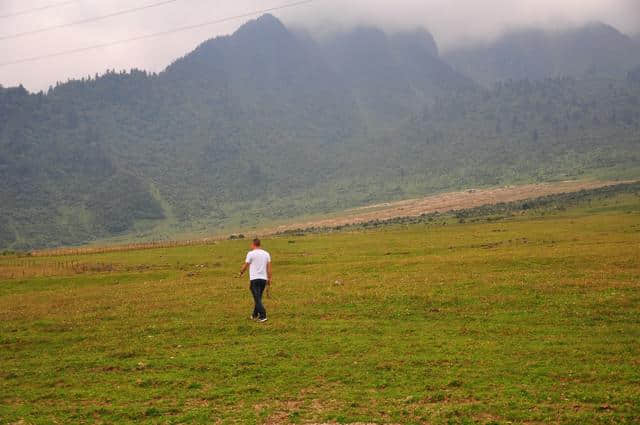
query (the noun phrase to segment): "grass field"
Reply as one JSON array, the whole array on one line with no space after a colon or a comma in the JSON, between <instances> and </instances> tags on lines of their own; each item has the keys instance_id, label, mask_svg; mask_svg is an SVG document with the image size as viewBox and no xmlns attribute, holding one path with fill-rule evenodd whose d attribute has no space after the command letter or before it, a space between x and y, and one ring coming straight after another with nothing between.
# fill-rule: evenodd
<instances>
[{"instance_id":1,"label":"grass field","mask_svg":"<svg viewBox=\"0 0 640 425\"><path fill-rule=\"evenodd\" d=\"M500 423L637 424L640 420L640 196L626 193L557 212L528 211L502 220L459 223L450 216L429 223L347 232L267 239L264 247L273 253L275 280L272 297L265 302L271 318L265 325L250 322L251 301L247 282L232 278L244 258L247 241L229 241L216 244L63 257L0 257L0 423L40 424L63 423L350 423L354 422L459 424L468 423Z\"/></svg>"}]
</instances>

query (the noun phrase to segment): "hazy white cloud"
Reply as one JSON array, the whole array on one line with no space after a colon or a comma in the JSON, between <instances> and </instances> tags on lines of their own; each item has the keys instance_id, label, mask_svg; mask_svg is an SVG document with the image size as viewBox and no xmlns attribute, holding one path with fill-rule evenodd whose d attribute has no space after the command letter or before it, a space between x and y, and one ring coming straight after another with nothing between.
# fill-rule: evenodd
<instances>
[{"instance_id":1,"label":"hazy white cloud","mask_svg":"<svg viewBox=\"0 0 640 425\"><path fill-rule=\"evenodd\" d=\"M440 44L446 47L471 40L485 40L493 38L508 29L533 26L548 29L580 25L588 22L599 21L607 23L630 35L640 31L640 0L421 0L351 0L334 9L321 2L297 12L295 21L310 27L315 31L321 33L328 22L335 22L343 26L372 24L382 26L389 30L401 29L410 26L423 26L432 32ZM337 6L338 2L328 2Z\"/></svg>"},{"instance_id":2,"label":"hazy white cloud","mask_svg":"<svg viewBox=\"0 0 640 425\"><path fill-rule=\"evenodd\" d=\"M390 31L408 27L424 26L433 32L440 45L448 47L464 41L490 39L508 28L530 26L549 28L581 24L591 21L604 21L629 34L640 32L640 0L316 0L318 2L274 13L287 23L306 27L319 34L335 28L356 25L378 25ZM0 41L0 62L4 62L136 36L280 5L288 0L179 0L172 4L134 14L17 39ZM234 21L227 23L163 37L36 62L0 68L0 85L9 86L21 83L31 90L44 89L55 82L103 72L107 69L127 69L136 67L158 72L174 59L188 52L201 42L216 35L232 33L244 21ZM62 7L24 16L0 20L0 36L67 22L151 3L158 0L86 0ZM57 0L0 0L0 15L53 3Z\"/></svg>"}]
</instances>

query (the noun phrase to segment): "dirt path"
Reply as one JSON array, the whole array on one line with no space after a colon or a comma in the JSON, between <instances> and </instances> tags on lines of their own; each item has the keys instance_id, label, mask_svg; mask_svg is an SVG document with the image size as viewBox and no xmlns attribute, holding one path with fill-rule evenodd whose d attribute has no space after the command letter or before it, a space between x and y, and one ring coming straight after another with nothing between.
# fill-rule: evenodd
<instances>
[{"instance_id":1,"label":"dirt path","mask_svg":"<svg viewBox=\"0 0 640 425\"><path fill-rule=\"evenodd\" d=\"M423 198L374 205L348 210L336 217L293 223L279 226L266 232L271 234L289 230L317 227L333 227L342 225L362 223L377 220L384 220L399 217L418 216L425 213L440 212L470 208L491 204L529 199L554 194L574 192L586 189L592 189L625 182L603 181L566 181L561 182L534 184L488 189L470 189L465 191L444 193Z\"/></svg>"}]
</instances>

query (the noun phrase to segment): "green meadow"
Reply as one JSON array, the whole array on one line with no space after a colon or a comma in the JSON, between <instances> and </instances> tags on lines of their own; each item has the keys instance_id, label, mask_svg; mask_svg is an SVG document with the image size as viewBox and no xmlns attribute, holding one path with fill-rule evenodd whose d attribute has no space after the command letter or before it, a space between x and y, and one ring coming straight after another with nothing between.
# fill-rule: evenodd
<instances>
[{"instance_id":1,"label":"green meadow","mask_svg":"<svg viewBox=\"0 0 640 425\"><path fill-rule=\"evenodd\" d=\"M376 228L353 228L340 232L287 235L263 240L274 261L274 284L266 304L270 321L260 325L249 320L252 302L246 279L235 279L249 244L244 239L205 245L58 257L0 256L0 424L78 424L82 423L219 424L390 423L415 424L636 424L640 422L640 194L621 193L564 208L529 209L501 216L459 220L453 215L441 215L423 223L386 225Z\"/></svg>"}]
</instances>

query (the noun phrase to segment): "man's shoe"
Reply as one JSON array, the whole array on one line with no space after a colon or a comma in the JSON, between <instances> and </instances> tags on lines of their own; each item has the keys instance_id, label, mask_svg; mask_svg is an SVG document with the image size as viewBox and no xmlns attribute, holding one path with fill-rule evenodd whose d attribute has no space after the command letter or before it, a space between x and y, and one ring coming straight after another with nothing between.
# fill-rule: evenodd
<instances>
[{"instance_id":1,"label":"man's shoe","mask_svg":"<svg viewBox=\"0 0 640 425\"><path fill-rule=\"evenodd\" d=\"M255 320L259 319L258 318L252 315L251 314L250 319L255 321Z\"/></svg>"},{"instance_id":2,"label":"man's shoe","mask_svg":"<svg viewBox=\"0 0 640 425\"><path fill-rule=\"evenodd\" d=\"M263 323L267 321L268 320L265 316L264 318L261 318L257 320L259 323Z\"/></svg>"}]
</instances>

